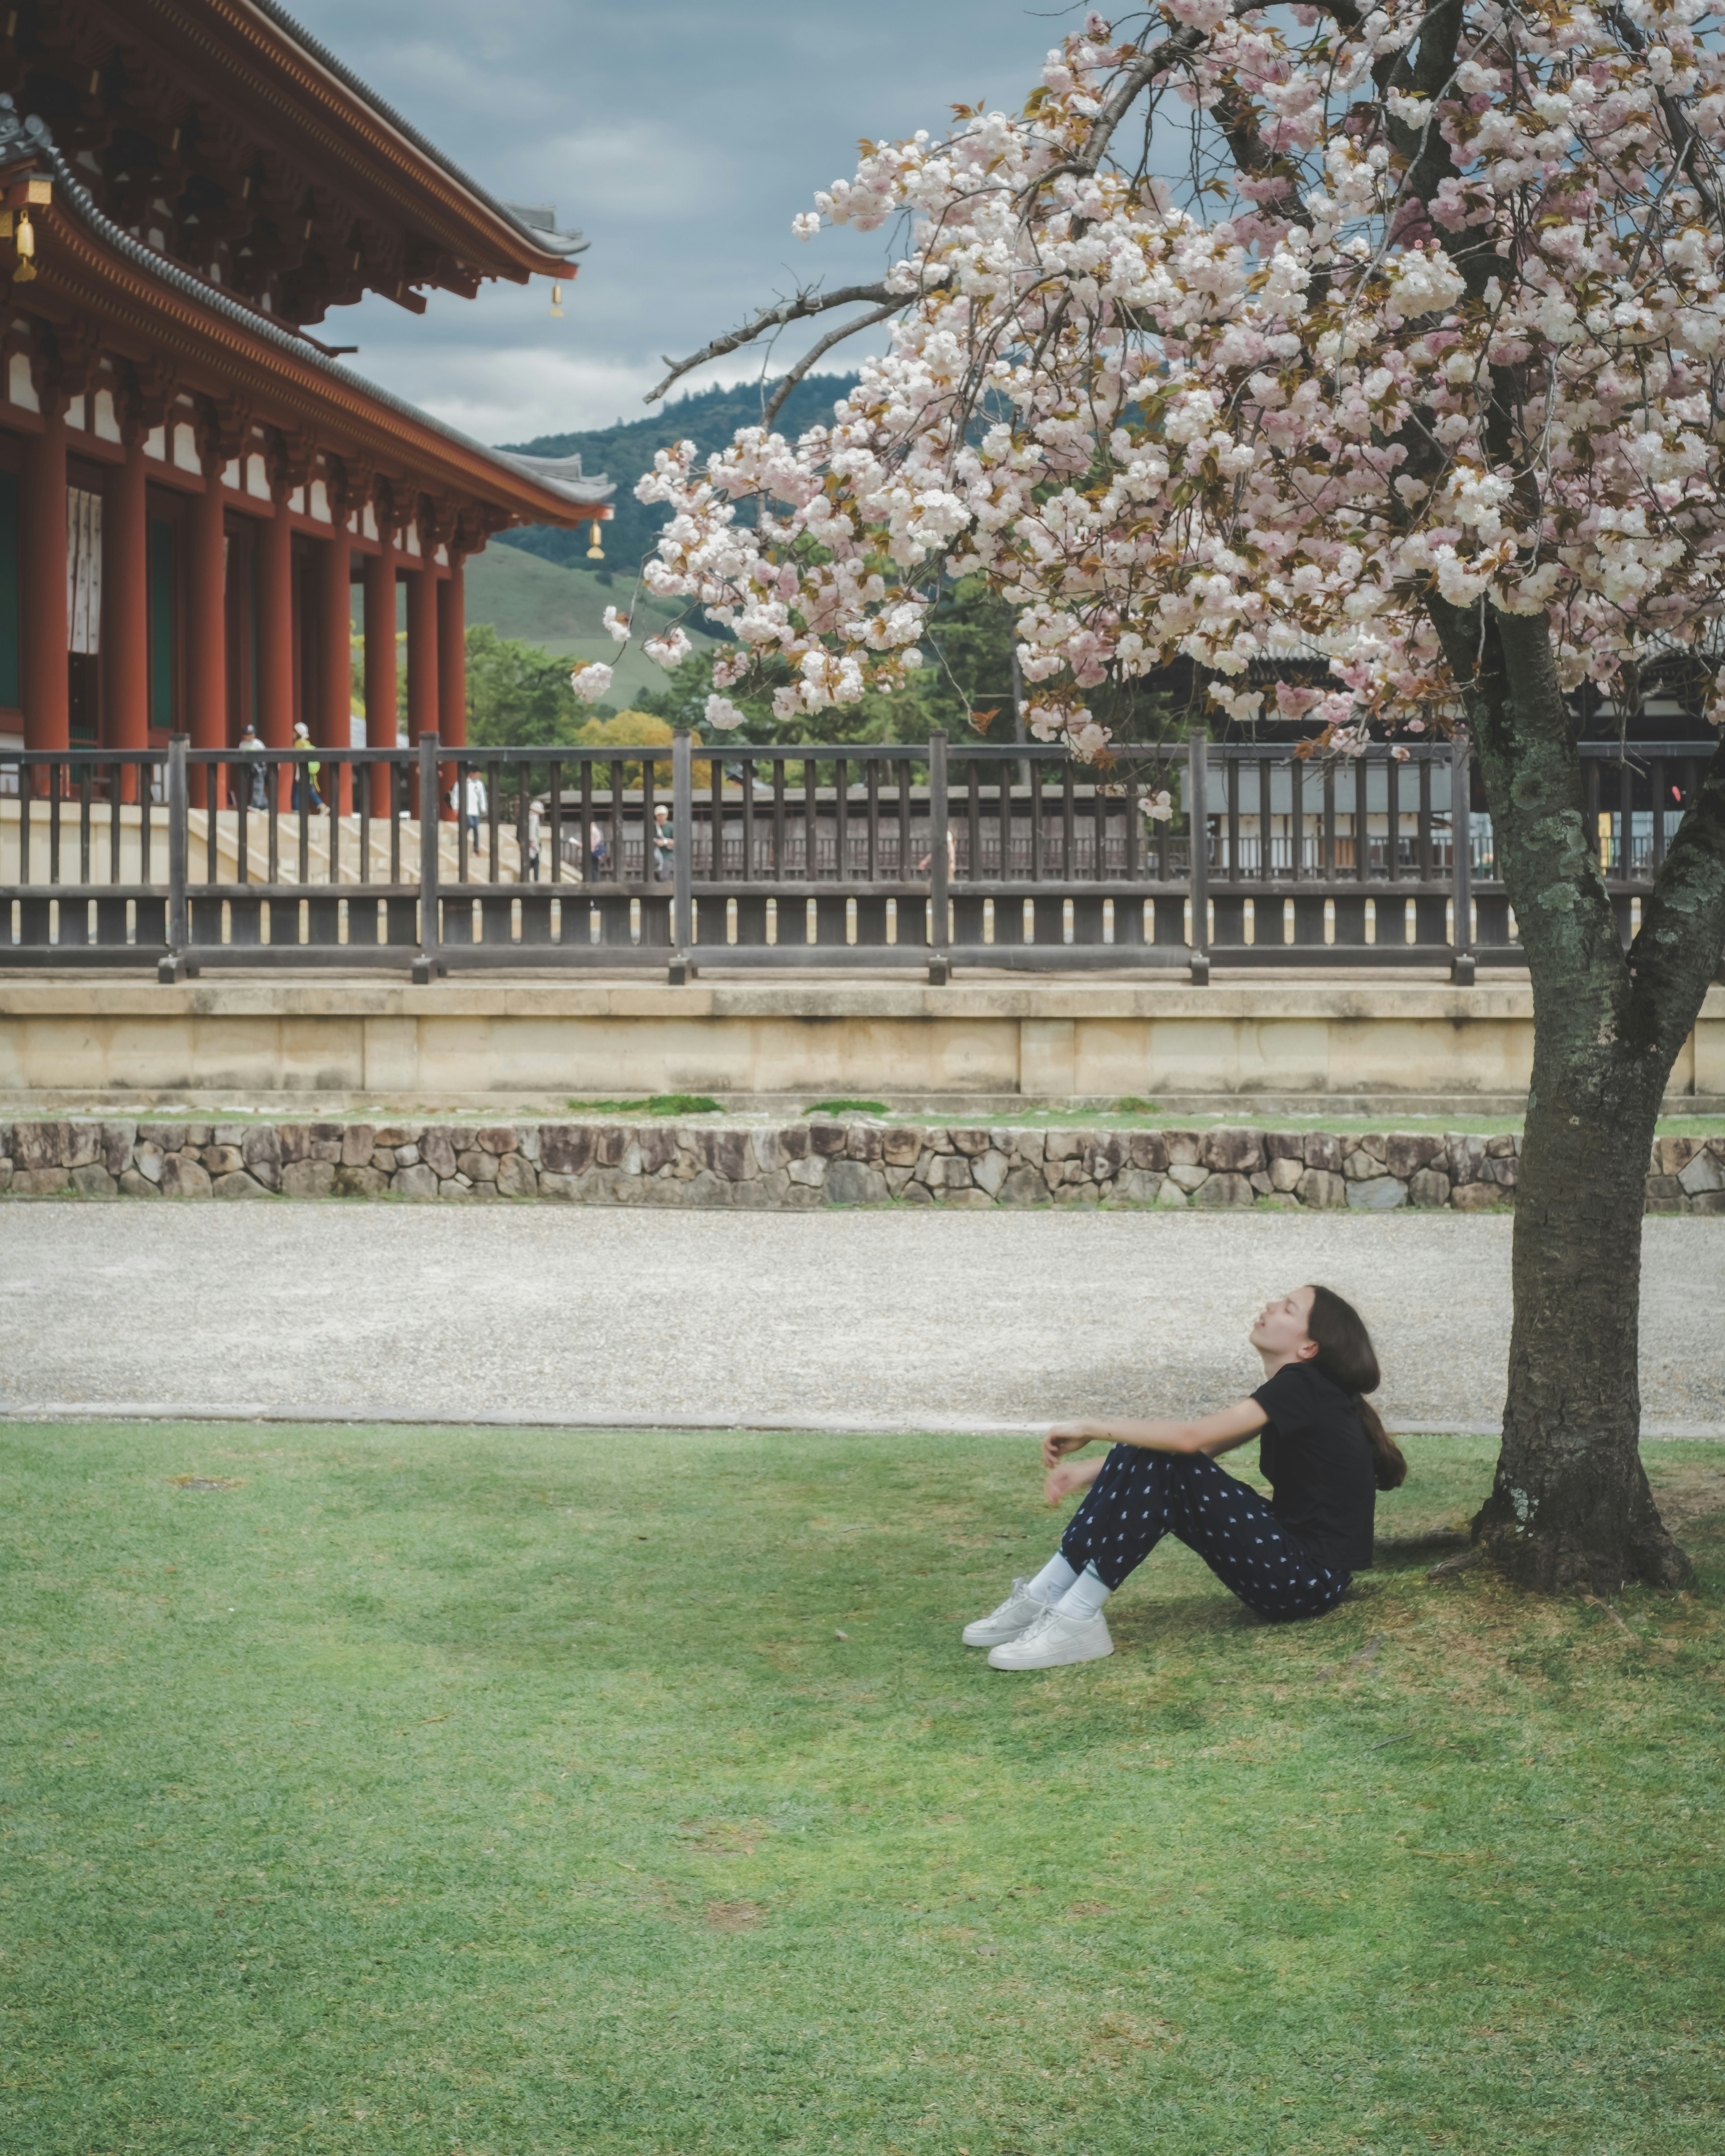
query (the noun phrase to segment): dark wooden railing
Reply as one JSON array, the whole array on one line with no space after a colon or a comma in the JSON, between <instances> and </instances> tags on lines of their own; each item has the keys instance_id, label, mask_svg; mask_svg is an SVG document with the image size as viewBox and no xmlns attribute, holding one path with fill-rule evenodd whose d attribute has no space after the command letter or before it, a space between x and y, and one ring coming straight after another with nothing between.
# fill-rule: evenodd
<instances>
[{"instance_id":1,"label":"dark wooden railing","mask_svg":"<svg viewBox=\"0 0 1725 2156\"><path fill-rule=\"evenodd\" d=\"M413 748L199 752L181 737L149 752L0 750L0 964L156 964L165 979L211 966L407 968L422 982L453 968L665 966L675 982L701 967L914 967L942 980L955 964L1056 970L1178 968L1202 982L1214 967L1429 966L1468 981L1476 965L1520 959L1486 819L1471 811L1466 743L1373 749L1348 762L1301 760L1286 743L1124 747L1106 769L1076 764L1058 747L947 742L782 746L675 741L655 748L447 749L432 735ZM1625 941L1705 762L1702 745L1584 747L1590 828Z\"/></svg>"}]
</instances>

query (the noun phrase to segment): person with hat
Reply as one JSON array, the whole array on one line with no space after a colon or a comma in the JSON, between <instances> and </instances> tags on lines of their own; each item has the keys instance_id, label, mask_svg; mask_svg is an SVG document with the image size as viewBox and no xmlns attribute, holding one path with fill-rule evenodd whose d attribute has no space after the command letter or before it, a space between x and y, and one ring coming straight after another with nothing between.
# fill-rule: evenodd
<instances>
[{"instance_id":1,"label":"person with hat","mask_svg":"<svg viewBox=\"0 0 1725 2156\"><path fill-rule=\"evenodd\" d=\"M267 810L269 805L268 788L268 767L260 760L252 763L248 778L249 808L256 811ZM249 756L260 758L264 745L253 724L248 721L237 744L239 751Z\"/></svg>"},{"instance_id":2,"label":"person with hat","mask_svg":"<svg viewBox=\"0 0 1725 2156\"><path fill-rule=\"evenodd\" d=\"M321 767L318 760L295 764L291 805L296 812L305 807L313 814L322 813L324 805L318 784ZM302 721L295 723L293 746L296 751L310 750L311 745L308 726Z\"/></svg>"}]
</instances>

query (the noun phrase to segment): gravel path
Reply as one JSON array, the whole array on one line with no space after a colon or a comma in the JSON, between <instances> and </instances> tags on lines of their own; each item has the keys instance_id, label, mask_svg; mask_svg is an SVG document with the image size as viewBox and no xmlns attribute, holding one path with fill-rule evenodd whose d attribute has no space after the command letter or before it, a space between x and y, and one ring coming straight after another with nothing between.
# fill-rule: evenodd
<instances>
[{"instance_id":1,"label":"gravel path","mask_svg":"<svg viewBox=\"0 0 1725 2156\"><path fill-rule=\"evenodd\" d=\"M546 1207L459 1210L286 1204L235 1209L40 1204L0 1210L0 1408L17 1415L81 1404L157 1411L619 1423L783 1422L804 1427L927 1429L1034 1423L1058 1414L1199 1411L1248 1389L1256 1368L1242 1335L1266 1295L1316 1276L1358 1301L1373 1326L1386 1373L1385 1419L1412 1430L1497 1427L1508 1327L1509 1220L1435 1214L688 1214ZM1648 1434L1725 1434L1725 1335L1717 1322L1725 1229L1712 1220L1653 1218L1646 1224L1643 1384Z\"/></svg>"}]
</instances>

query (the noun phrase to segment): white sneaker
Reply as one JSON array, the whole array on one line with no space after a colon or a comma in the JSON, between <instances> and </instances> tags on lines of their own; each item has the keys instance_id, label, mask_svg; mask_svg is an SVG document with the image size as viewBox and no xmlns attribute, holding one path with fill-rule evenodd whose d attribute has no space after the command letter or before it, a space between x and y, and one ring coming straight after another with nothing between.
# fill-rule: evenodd
<instances>
[{"instance_id":1,"label":"white sneaker","mask_svg":"<svg viewBox=\"0 0 1725 2156\"><path fill-rule=\"evenodd\" d=\"M962 1636L964 1645L978 1647L993 1647L1017 1639L1050 1609L1050 1605L1029 1594L1025 1578L1015 1578L1009 1595L991 1614L965 1626Z\"/></svg>"},{"instance_id":2,"label":"white sneaker","mask_svg":"<svg viewBox=\"0 0 1725 2156\"><path fill-rule=\"evenodd\" d=\"M1106 1657L1115 1650L1105 1617L1100 1613L1087 1620L1064 1615L1052 1606L1018 1637L993 1649L988 1658L990 1667L1010 1671L1028 1671L1085 1662Z\"/></svg>"}]
</instances>

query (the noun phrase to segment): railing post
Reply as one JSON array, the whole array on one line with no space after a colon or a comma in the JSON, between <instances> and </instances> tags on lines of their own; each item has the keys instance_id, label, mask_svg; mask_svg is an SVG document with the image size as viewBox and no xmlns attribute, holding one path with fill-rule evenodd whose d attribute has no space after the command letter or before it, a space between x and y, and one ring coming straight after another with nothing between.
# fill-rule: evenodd
<instances>
[{"instance_id":1,"label":"railing post","mask_svg":"<svg viewBox=\"0 0 1725 2156\"><path fill-rule=\"evenodd\" d=\"M167 801L168 814L168 892L167 914L167 951L158 964L158 982L170 985L196 972L187 962L184 953L190 941L187 893L188 849L189 845L187 753L190 738L185 732L171 735L168 748ZM147 800L141 812L146 818L151 813Z\"/></svg>"},{"instance_id":2,"label":"railing post","mask_svg":"<svg viewBox=\"0 0 1725 2156\"><path fill-rule=\"evenodd\" d=\"M696 974L691 952L694 938L692 902L692 867L693 800L691 737L680 729L674 733L672 766L673 791L672 810L672 955L667 971L670 985L685 985Z\"/></svg>"},{"instance_id":3,"label":"railing post","mask_svg":"<svg viewBox=\"0 0 1725 2156\"><path fill-rule=\"evenodd\" d=\"M1458 730L1451 739L1451 774L1452 898L1454 917L1452 941L1451 979L1458 986L1473 986L1476 976L1476 958L1472 949L1470 742L1465 732Z\"/></svg>"},{"instance_id":4,"label":"railing post","mask_svg":"<svg viewBox=\"0 0 1725 2156\"><path fill-rule=\"evenodd\" d=\"M440 737L435 732L421 734L418 740L419 904L419 950L412 964L411 978L415 984L429 985L437 968L437 952L439 942L439 859L440 842L438 753Z\"/></svg>"},{"instance_id":5,"label":"railing post","mask_svg":"<svg viewBox=\"0 0 1725 2156\"><path fill-rule=\"evenodd\" d=\"M1209 949L1209 879L1207 793L1207 736L1194 732L1189 742L1188 819L1189 823L1189 886L1192 919L1189 965L1193 985L1209 985L1210 969Z\"/></svg>"},{"instance_id":6,"label":"railing post","mask_svg":"<svg viewBox=\"0 0 1725 2156\"><path fill-rule=\"evenodd\" d=\"M949 827L947 762L947 741L942 732L930 737L930 822L931 952L927 975L931 985L945 985L950 977L950 962L947 949L950 936L949 857L948 845Z\"/></svg>"}]
</instances>

